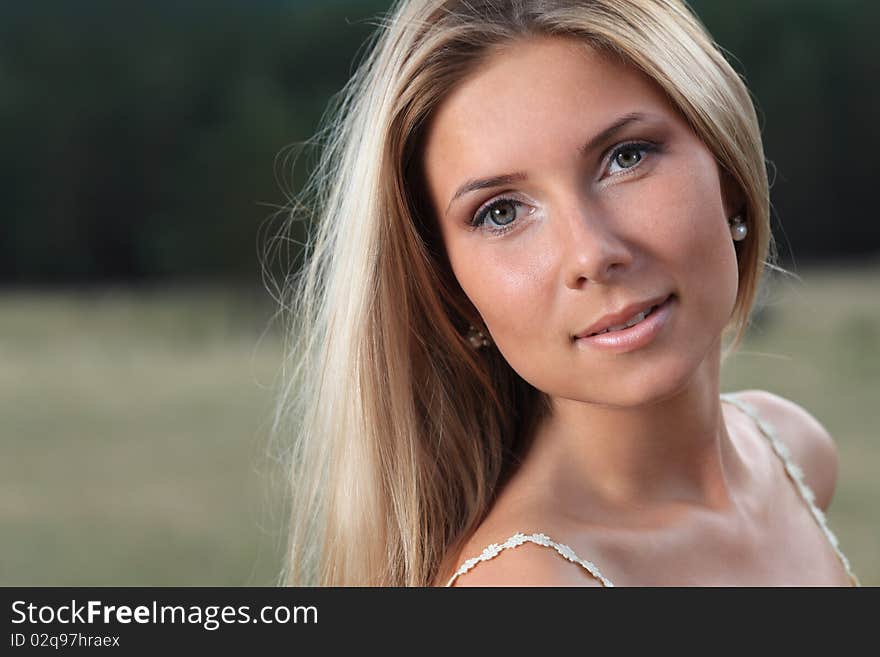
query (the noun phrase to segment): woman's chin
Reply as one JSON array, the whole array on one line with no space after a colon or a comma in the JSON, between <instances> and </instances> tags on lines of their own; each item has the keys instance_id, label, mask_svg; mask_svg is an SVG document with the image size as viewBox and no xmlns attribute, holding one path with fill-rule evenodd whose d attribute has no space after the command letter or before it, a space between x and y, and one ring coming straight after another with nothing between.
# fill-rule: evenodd
<instances>
[{"instance_id":1,"label":"woman's chin","mask_svg":"<svg viewBox=\"0 0 880 657\"><path fill-rule=\"evenodd\" d=\"M650 405L664 401L681 393L694 381L699 368L680 364L676 367L656 368L650 373L644 372L637 376L623 377L611 377L599 388L591 385L580 390L569 391L564 397L571 400L597 404L610 407L627 408Z\"/></svg>"}]
</instances>

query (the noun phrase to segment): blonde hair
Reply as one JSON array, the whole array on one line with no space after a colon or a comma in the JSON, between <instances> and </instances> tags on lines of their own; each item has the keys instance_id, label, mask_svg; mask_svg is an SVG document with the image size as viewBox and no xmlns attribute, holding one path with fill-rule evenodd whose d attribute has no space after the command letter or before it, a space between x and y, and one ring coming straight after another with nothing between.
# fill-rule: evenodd
<instances>
[{"instance_id":1,"label":"blonde hair","mask_svg":"<svg viewBox=\"0 0 880 657\"><path fill-rule=\"evenodd\" d=\"M478 316L454 278L427 203L419 162L425 126L433 111L452 88L496 51L515 39L549 34L576 38L643 71L662 88L743 193L749 236L738 244L739 289L731 321L737 344L745 330L771 244L768 183L759 125L747 87L687 5L679 0L400 0L368 44L367 54L323 121L324 150L301 195L293 200L284 232L303 219L315 220L304 250L304 266L282 286L286 334L281 387L271 433L288 445L290 528L282 583L292 585L424 586L433 583L448 566L443 562L479 524L534 426L549 409L547 396L516 375L497 350L474 350L462 334Z\"/></svg>"}]
</instances>

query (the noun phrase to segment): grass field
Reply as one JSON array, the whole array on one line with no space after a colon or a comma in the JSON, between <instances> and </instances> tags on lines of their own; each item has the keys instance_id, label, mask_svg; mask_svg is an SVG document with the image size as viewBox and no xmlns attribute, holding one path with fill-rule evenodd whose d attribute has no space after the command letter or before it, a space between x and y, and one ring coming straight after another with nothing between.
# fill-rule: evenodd
<instances>
[{"instance_id":1,"label":"grass field","mask_svg":"<svg viewBox=\"0 0 880 657\"><path fill-rule=\"evenodd\" d=\"M266 330L272 309L266 293L180 288L138 292L122 289L81 292L4 291L0 296L0 520L0 585L273 585L279 564L283 519L271 481L266 441L280 347L274 334ZM723 389L763 388L788 397L807 407L836 436L841 458L837 491L828 518L862 583L880 585L880 448L876 428L880 410L880 265L856 268L800 271L803 282L776 277L747 342L725 365Z\"/></svg>"},{"instance_id":2,"label":"grass field","mask_svg":"<svg viewBox=\"0 0 880 657\"><path fill-rule=\"evenodd\" d=\"M271 409L271 389L280 347L270 335L259 338L269 315L257 291L250 295L191 289L142 293L114 290L82 294L6 293L0 302L0 411L4 457L0 463L0 534L3 538L0 583L7 585L270 585L278 567L279 518L275 518L267 486L266 429Z\"/></svg>"}]
</instances>

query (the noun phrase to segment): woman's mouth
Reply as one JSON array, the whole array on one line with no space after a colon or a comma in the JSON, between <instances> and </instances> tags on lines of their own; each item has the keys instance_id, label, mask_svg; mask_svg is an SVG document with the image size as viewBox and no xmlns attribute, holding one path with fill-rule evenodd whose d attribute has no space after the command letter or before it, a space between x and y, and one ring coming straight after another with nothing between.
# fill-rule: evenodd
<instances>
[{"instance_id":1,"label":"woman's mouth","mask_svg":"<svg viewBox=\"0 0 880 657\"><path fill-rule=\"evenodd\" d=\"M652 342L666 324L677 302L675 295L671 294L661 301L633 314L623 321L606 327L599 331L594 331L576 338L575 344L617 352L631 351L647 345Z\"/></svg>"},{"instance_id":2,"label":"woman's mouth","mask_svg":"<svg viewBox=\"0 0 880 657\"><path fill-rule=\"evenodd\" d=\"M659 306L655 304L645 311L638 313L626 322L616 326L612 326L596 333L591 333L589 337L595 335L599 335L610 332L622 330L628 328L637 324L644 320L648 316Z\"/></svg>"}]
</instances>

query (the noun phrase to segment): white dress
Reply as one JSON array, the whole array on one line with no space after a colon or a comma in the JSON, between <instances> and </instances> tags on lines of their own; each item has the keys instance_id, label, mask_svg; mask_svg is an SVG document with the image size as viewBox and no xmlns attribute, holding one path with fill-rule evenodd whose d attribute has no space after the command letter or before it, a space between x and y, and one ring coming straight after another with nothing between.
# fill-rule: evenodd
<instances>
[{"instance_id":1,"label":"white dress","mask_svg":"<svg viewBox=\"0 0 880 657\"><path fill-rule=\"evenodd\" d=\"M760 431L768 440L773 450L780 458L787 474L840 560L853 586L860 586L860 582L852 570L848 560L839 547L838 540L827 524L824 513L816 506L814 493L803 480L803 470L792 461L788 447L777 437L773 428L760 418L756 410L751 405L728 394L720 394L721 399L736 406L754 420ZM480 555L466 560L452 576L445 586L450 587L457 578L471 570L480 563L496 557L503 550L515 548L527 542L551 548L564 558L584 568L604 586L610 587L615 585L603 575L595 564L578 556L569 546L556 542L546 535L539 533L526 534L517 532L503 542L487 546Z\"/></svg>"}]
</instances>

